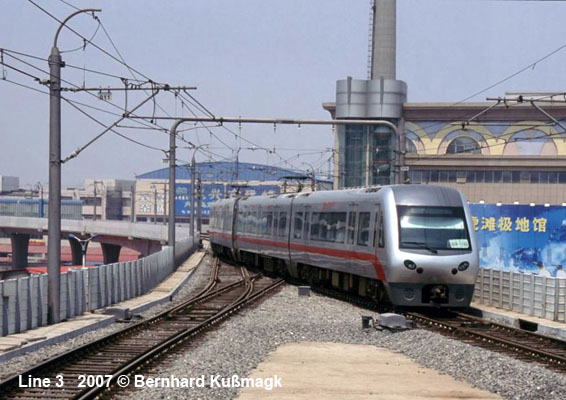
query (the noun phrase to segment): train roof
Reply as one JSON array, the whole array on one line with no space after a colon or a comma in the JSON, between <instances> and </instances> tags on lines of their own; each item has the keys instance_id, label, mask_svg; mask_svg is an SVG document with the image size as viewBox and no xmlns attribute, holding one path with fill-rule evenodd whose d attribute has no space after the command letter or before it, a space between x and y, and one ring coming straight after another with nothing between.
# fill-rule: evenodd
<instances>
[{"instance_id":1,"label":"train roof","mask_svg":"<svg viewBox=\"0 0 566 400\"><path fill-rule=\"evenodd\" d=\"M416 184L412 185L399 185L379 186L360 188L337 190L273 195L271 196L261 196L241 197L241 206L262 204L277 205L288 204L294 197L296 204L312 204L327 201L341 202L360 201L378 197L393 192L396 204L413 205L426 205L437 204L445 206L461 206L464 200L460 192L456 189L435 185Z\"/></svg>"}]
</instances>

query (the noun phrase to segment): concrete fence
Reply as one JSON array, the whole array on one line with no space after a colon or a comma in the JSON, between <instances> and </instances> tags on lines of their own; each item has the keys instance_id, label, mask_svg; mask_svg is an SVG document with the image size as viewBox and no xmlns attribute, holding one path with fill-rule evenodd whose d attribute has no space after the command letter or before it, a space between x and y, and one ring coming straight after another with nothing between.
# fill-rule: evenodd
<instances>
[{"instance_id":1,"label":"concrete fence","mask_svg":"<svg viewBox=\"0 0 566 400\"><path fill-rule=\"evenodd\" d=\"M87 311L102 308L147 293L172 272L191 254L195 247L191 239L176 243L176 254L173 258L172 248L167 247L160 251L135 261L120 262L86 269L75 269L61 275L60 318L64 320L82 314ZM47 324L47 274L40 274L23 278L0 281L0 336L21 332Z\"/></svg>"},{"instance_id":2,"label":"concrete fence","mask_svg":"<svg viewBox=\"0 0 566 400\"><path fill-rule=\"evenodd\" d=\"M566 322L566 278L549 278L535 275L506 271L480 268L474 292L474 301L485 305L560 322Z\"/></svg>"}]
</instances>

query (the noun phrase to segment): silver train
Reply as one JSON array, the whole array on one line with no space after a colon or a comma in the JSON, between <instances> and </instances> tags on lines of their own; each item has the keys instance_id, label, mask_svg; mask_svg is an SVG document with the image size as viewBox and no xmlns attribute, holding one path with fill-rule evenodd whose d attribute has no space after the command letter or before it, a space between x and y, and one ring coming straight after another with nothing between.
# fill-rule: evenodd
<instances>
[{"instance_id":1,"label":"silver train","mask_svg":"<svg viewBox=\"0 0 566 400\"><path fill-rule=\"evenodd\" d=\"M446 187L423 185L397 185L358 189L227 199L213 203L211 208L210 237L213 252L284 275L290 275L318 285L326 285L397 306L418 307L466 307L471 301L479 265L479 257L470 213L466 200L459 191Z\"/></svg>"}]
</instances>

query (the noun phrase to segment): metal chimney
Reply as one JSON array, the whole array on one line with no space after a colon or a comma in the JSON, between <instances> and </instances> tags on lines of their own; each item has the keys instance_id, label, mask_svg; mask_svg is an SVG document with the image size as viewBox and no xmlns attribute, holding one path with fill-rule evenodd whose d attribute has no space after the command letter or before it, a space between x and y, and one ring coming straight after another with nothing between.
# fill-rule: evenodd
<instances>
[{"instance_id":1,"label":"metal chimney","mask_svg":"<svg viewBox=\"0 0 566 400\"><path fill-rule=\"evenodd\" d=\"M382 78L395 80L396 74L396 0L375 0L373 13L372 64L371 79L378 79Z\"/></svg>"}]
</instances>

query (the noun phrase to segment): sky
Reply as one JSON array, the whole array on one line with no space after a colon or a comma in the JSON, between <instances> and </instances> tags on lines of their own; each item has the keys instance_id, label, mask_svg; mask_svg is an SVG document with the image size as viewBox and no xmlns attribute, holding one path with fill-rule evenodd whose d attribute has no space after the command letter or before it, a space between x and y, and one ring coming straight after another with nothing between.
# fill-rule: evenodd
<instances>
[{"instance_id":1,"label":"sky","mask_svg":"<svg viewBox=\"0 0 566 400\"><path fill-rule=\"evenodd\" d=\"M370 0L190 0L151 1L147 0L32 0L61 21L77 8L100 8L99 23L88 14L78 15L68 25L108 54L88 43L83 49L83 40L66 28L60 33L57 45L62 54L66 67L62 69L63 86L124 87L119 77L152 81L197 88L188 92L216 116L312 119L330 119L321 103L335 101L336 81L351 76L356 79L367 79ZM408 83L408 102L433 102L484 101L488 97L502 96L509 91L564 91L566 48L487 91L483 91L566 45L566 1L397 0L397 78ZM5 63L30 75L0 65L0 117L0 175L19 176L21 187L28 188L40 182L47 187L48 173L49 95L19 86L13 82L47 93L47 88L33 79L47 79L47 61L59 23L27 0L0 0L0 45ZM283 126L238 124L207 128L184 123L182 135L187 142L205 146L195 154L197 162L229 160L267 164L290 169L311 169L327 173L332 152L333 134L329 126ZM163 162L169 139L164 130L171 128L172 120L154 120L163 130L151 130L137 120L124 121L116 131L151 148L143 147L109 132L62 166L63 187L82 187L85 178L134 179L135 175L167 166ZM127 105L123 92L112 92L111 105L84 91L62 94L84 113L62 102L62 155L63 159L103 131L104 127L114 123ZM162 91L135 114L149 117L204 115L185 93L182 97ZM179 141L178 163L187 163L194 152L186 142ZM128 109L147 98L147 91L128 91ZM105 76L81 70L85 68L114 75ZM130 70L118 61L123 58Z\"/></svg>"}]
</instances>

